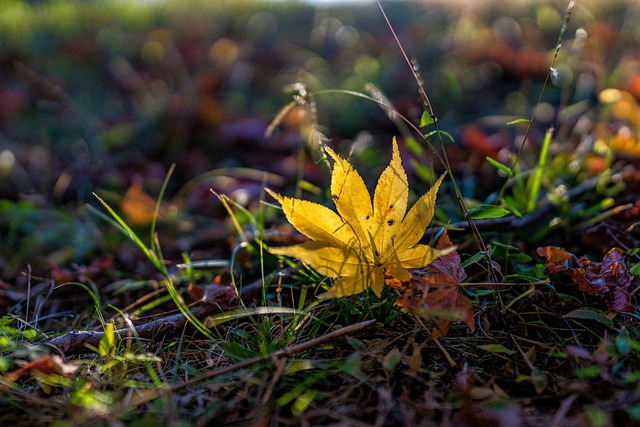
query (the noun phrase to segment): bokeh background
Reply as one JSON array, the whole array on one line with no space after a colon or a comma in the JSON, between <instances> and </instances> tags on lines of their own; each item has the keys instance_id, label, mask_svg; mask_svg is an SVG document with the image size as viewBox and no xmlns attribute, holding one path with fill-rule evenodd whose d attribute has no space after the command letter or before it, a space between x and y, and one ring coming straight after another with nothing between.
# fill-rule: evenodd
<instances>
[{"instance_id":1,"label":"bokeh background","mask_svg":"<svg viewBox=\"0 0 640 427\"><path fill-rule=\"evenodd\" d=\"M256 207L265 183L280 189L300 187L301 182L318 197L327 184L328 172L318 157L318 142L330 144L349 155L366 177L376 177L387 160L392 135L404 137L411 133L373 102L343 93L322 92L333 89L357 91L392 103L403 116L418 124L424 108L410 71L375 2L215 1L72 1L0 1L0 280L24 280L26 270L46 277L54 266L86 262L101 254L114 252L123 269L143 269L125 246L86 205L100 208L94 192L120 210L134 227L148 225L157 194L172 164L176 164L160 214L170 238L166 250L170 257L186 251L204 258L228 256L216 243L226 238L225 213L210 189L229 195L244 206ZM518 118L530 118L546 79L568 3L557 1L387 1L382 3L409 56L415 60L442 129L453 135L447 149L467 197L485 199L500 186L500 177L484 160L487 155L505 162L517 148L524 128L504 124ZM576 1L551 78L542 98L523 163L534 162L542 137L548 126L555 126L560 136L554 153L571 153L581 147L592 152L598 139L622 138L614 150L633 160L638 154L637 132L640 91L640 9L636 1ZM411 180L419 184L431 180L433 161L426 148L402 148L411 155ZM612 99L600 96L607 89L616 89Z\"/></svg>"}]
</instances>

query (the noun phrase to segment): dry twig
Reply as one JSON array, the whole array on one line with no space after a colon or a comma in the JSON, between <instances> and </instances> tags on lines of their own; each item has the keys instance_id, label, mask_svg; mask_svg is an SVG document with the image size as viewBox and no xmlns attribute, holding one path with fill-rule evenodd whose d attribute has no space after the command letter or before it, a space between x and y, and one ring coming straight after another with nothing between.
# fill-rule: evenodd
<instances>
[{"instance_id":1,"label":"dry twig","mask_svg":"<svg viewBox=\"0 0 640 427\"><path fill-rule=\"evenodd\" d=\"M72 331L58 337L39 343L43 345L48 346L64 356L92 353L91 347L98 348L100 341L105 334L101 331ZM135 325L135 334L137 338L157 341L178 336L189 320L181 313L177 313L159 318L148 323ZM195 306L191 310L192 315L197 319L202 320L226 307L223 305L227 298L225 292L221 292L219 297L210 302ZM283 271L275 272L265 278L257 280L243 287L240 291L240 298L251 299L258 297L262 291L263 283L278 275L282 276L291 274L290 268ZM113 332L122 340L131 338L134 332L129 328L122 328Z\"/></svg>"}]
</instances>

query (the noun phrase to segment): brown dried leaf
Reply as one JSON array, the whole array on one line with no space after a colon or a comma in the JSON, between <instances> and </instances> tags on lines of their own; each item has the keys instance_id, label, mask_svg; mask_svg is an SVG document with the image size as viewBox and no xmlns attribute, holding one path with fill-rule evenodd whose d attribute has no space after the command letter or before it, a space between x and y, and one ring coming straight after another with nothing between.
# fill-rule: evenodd
<instances>
[{"instance_id":1,"label":"brown dried leaf","mask_svg":"<svg viewBox=\"0 0 640 427\"><path fill-rule=\"evenodd\" d=\"M41 376L56 375L67 376L79 369L78 365L67 363L65 363L62 357L57 355L44 355L36 360L28 363L21 367L7 374L5 378L10 382L15 381L22 376L27 374L31 374L35 376Z\"/></svg>"},{"instance_id":2,"label":"brown dried leaf","mask_svg":"<svg viewBox=\"0 0 640 427\"><path fill-rule=\"evenodd\" d=\"M540 255L547 258L546 271L552 274L566 271L579 290L594 296L604 296L608 308L613 311L626 312L635 312L636 308L630 301L630 297L627 291L632 281L632 277L624 262L623 251L619 248L613 248L605 256L601 263L591 261L585 258L579 259L574 255L561 248L551 247L541 247L536 251ZM572 267L569 263L570 259L578 267Z\"/></svg>"},{"instance_id":3,"label":"brown dried leaf","mask_svg":"<svg viewBox=\"0 0 640 427\"><path fill-rule=\"evenodd\" d=\"M141 226L149 224L152 222L155 210L156 201L143 190L141 180L135 180L131 185L125 194L124 198L121 203L120 207L125 216L127 223L131 226Z\"/></svg>"},{"instance_id":4,"label":"brown dried leaf","mask_svg":"<svg viewBox=\"0 0 640 427\"><path fill-rule=\"evenodd\" d=\"M393 285L390 285L392 278L387 278L387 284L399 290L402 295L395 303L408 311L412 311L434 323L436 327L431 331L434 337L446 335L452 322L459 320L463 320L473 332L475 328L472 303L458 285L468 276L462 267L459 254L454 250L436 259L429 265L423 268L410 270L412 276L410 281L399 286L396 279ZM454 247L446 232L438 240L437 249L443 250Z\"/></svg>"},{"instance_id":5,"label":"brown dried leaf","mask_svg":"<svg viewBox=\"0 0 640 427\"><path fill-rule=\"evenodd\" d=\"M83 282L91 280L97 276L98 274L110 271L113 267L113 255L107 255L95 259L87 266L84 265L76 266L72 269L66 268L61 268L55 264L51 264L51 276L57 284L76 280Z\"/></svg>"},{"instance_id":6,"label":"brown dried leaf","mask_svg":"<svg viewBox=\"0 0 640 427\"><path fill-rule=\"evenodd\" d=\"M438 328L431 331L434 337L447 334L451 323L456 320L463 320L473 332L475 328L473 313L473 306L471 302L457 284L452 284L428 293L423 303L427 307L432 311L443 312L446 314L440 314L436 316L437 324Z\"/></svg>"},{"instance_id":7,"label":"brown dried leaf","mask_svg":"<svg viewBox=\"0 0 640 427\"><path fill-rule=\"evenodd\" d=\"M536 252L541 256L546 258L547 260L545 267L545 271L550 274L559 273L557 272L563 271L569 267L569 261L575 260L575 256L562 248L551 246L544 247L539 247Z\"/></svg>"},{"instance_id":8,"label":"brown dried leaf","mask_svg":"<svg viewBox=\"0 0 640 427\"><path fill-rule=\"evenodd\" d=\"M457 284L461 283L467 278L467 274L461 266L461 258L456 250L441 256L433 261L427 268L428 278L428 282L432 285L436 286L441 285ZM443 250L454 246L450 239L446 230L438 241L436 249Z\"/></svg>"},{"instance_id":9,"label":"brown dried leaf","mask_svg":"<svg viewBox=\"0 0 640 427\"><path fill-rule=\"evenodd\" d=\"M235 306L238 301L238 296L235 289L231 284L231 277L227 272L222 275L218 275L211 284L201 286L197 285L189 284L187 291L192 298L197 301L215 305L222 304L228 306Z\"/></svg>"}]
</instances>

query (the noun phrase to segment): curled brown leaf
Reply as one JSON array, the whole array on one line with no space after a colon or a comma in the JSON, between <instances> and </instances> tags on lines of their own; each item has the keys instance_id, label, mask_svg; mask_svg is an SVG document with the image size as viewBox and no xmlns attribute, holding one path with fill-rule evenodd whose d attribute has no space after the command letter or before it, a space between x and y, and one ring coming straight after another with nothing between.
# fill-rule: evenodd
<instances>
[{"instance_id":1,"label":"curled brown leaf","mask_svg":"<svg viewBox=\"0 0 640 427\"><path fill-rule=\"evenodd\" d=\"M621 312L636 312L636 307L632 304L628 289L632 281L632 277L628 270L624 261L624 254L621 248L613 248L605 255L602 262L594 262L584 258L579 258L562 248L548 246L538 248L537 253L547 259L545 269L550 274L555 274L566 271L573 282L579 290L593 296L604 297L609 310Z\"/></svg>"}]
</instances>

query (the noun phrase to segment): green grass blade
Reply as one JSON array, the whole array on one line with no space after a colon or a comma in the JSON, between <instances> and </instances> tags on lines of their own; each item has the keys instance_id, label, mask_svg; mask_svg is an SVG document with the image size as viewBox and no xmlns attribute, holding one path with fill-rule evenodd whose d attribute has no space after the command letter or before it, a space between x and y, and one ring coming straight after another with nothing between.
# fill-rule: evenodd
<instances>
[{"instance_id":1,"label":"green grass blade","mask_svg":"<svg viewBox=\"0 0 640 427\"><path fill-rule=\"evenodd\" d=\"M528 183L528 199L526 208L527 212L531 212L535 209L537 202L537 197L539 192L544 171L547 163L548 155L548 151L553 135L553 126L547 130L544 138L543 143L536 168Z\"/></svg>"},{"instance_id":2,"label":"green grass blade","mask_svg":"<svg viewBox=\"0 0 640 427\"><path fill-rule=\"evenodd\" d=\"M152 219L150 231L150 241L152 245L155 240L154 238L156 230L157 220L162 201L167 187L170 179L175 169L175 163L171 165L171 166L164 180L157 198L155 207Z\"/></svg>"},{"instance_id":3,"label":"green grass blade","mask_svg":"<svg viewBox=\"0 0 640 427\"><path fill-rule=\"evenodd\" d=\"M167 270L156 256L154 252L148 248L140 238L128 225L111 207L111 206L95 193L93 194L114 219L119 227L124 231L127 236L133 240L136 244L159 271L165 272Z\"/></svg>"}]
</instances>

